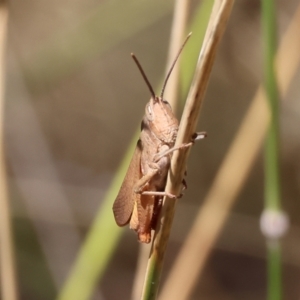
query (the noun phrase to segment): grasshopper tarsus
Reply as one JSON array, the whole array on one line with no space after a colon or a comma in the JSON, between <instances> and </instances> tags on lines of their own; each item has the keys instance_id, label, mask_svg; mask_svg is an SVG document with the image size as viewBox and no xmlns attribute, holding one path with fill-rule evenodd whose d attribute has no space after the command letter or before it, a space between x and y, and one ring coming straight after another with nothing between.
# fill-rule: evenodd
<instances>
[{"instance_id":1,"label":"grasshopper tarsus","mask_svg":"<svg viewBox=\"0 0 300 300\"><path fill-rule=\"evenodd\" d=\"M194 142L207 137L207 133L205 132L195 132L192 136L192 142Z\"/></svg>"},{"instance_id":2,"label":"grasshopper tarsus","mask_svg":"<svg viewBox=\"0 0 300 300\"><path fill-rule=\"evenodd\" d=\"M184 194L182 193L181 193L177 196L177 200L178 199L182 198Z\"/></svg>"},{"instance_id":3,"label":"grasshopper tarsus","mask_svg":"<svg viewBox=\"0 0 300 300\"><path fill-rule=\"evenodd\" d=\"M183 187L182 190L183 191L187 189L187 183L185 179L183 177L182 184ZM186 176L186 172L185 170L185 174Z\"/></svg>"},{"instance_id":4,"label":"grasshopper tarsus","mask_svg":"<svg viewBox=\"0 0 300 300\"><path fill-rule=\"evenodd\" d=\"M149 244L151 241L151 232L149 233L150 232L145 233L143 232L139 233L138 231L138 241L141 243Z\"/></svg>"}]
</instances>

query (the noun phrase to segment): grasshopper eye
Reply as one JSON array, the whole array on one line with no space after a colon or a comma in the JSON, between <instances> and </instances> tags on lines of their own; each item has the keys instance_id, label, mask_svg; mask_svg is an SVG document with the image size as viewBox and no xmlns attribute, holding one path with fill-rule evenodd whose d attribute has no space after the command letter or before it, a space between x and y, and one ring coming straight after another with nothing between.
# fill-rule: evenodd
<instances>
[{"instance_id":1,"label":"grasshopper eye","mask_svg":"<svg viewBox=\"0 0 300 300\"><path fill-rule=\"evenodd\" d=\"M148 105L147 108L148 113L151 115L152 115L152 107L151 109L150 105Z\"/></svg>"},{"instance_id":2,"label":"grasshopper eye","mask_svg":"<svg viewBox=\"0 0 300 300\"><path fill-rule=\"evenodd\" d=\"M153 112L152 108L150 104L147 104L146 107L146 115L148 120L152 121L153 119Z\"/></svg>"}]
</instances>

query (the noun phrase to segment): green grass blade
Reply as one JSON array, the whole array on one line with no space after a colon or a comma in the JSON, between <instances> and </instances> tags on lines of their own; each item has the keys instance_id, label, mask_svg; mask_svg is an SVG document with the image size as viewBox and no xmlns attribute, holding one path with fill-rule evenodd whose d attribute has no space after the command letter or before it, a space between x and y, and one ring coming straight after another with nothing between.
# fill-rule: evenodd
<instances>
[{"instance_id":1,"label":"green grass blade","mask_svg":"<svg viewBox=\"0 0 300 300\"><path fill-rule=\"evenodd\" d=\"M92 226L80 251L77 259L66 282L61 291L57 299L64 300L79 300L90 299L96 285L99 279L105 271L107 264L108 264L113 253L122 231L115 223L112 211L112 205L118 190L120 187L132 156L133 151L136 144L137 137L135 136L111 184L110 188L109 188Z\"/></svg>"}]
</instances>

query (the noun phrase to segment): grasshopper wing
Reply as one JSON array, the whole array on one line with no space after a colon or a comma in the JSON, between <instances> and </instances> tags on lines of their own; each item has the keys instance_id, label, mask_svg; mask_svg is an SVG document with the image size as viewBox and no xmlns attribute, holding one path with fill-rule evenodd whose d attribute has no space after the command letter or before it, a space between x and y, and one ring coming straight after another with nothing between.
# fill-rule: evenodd
<instances>
[{"instance_id":1,"label":"grasshopper wing","mask_svg":"<svg viewBox=\"0 0 300 300\"><path fill-rule=\"evenodd\" d=\"M135 202L140 195L134 192L133 188L135 183L141 178L141 157L142 145L140 140L139 140L129 166L125 177L116 199L113 205L113 211L116 222L118 226L124 226L129 223L133 210Z\"/></svg>"}]
</instances>

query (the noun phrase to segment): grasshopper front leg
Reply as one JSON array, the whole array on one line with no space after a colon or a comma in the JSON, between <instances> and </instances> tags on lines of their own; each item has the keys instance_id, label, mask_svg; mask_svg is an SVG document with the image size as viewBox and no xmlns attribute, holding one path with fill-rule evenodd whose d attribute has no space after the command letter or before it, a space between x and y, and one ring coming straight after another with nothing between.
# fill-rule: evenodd
<instances>
[{"instance_id":1,"label":"grasshopper front leg","mask_svg":"<svg viewBox=\"0 0 300 300\"><path fill-rule=\"evenodd\" d=\"M173 194L162 191L154 191L144 190L147 185L152 178L167 165L166 160L166 156L175 151L180 149L187 148L193 145L195 141L202 139L206 136L206 132L199 132L192 135L191 142L183 144L179 146L166 149L164 149L155 155L154 154L153 162L148 165L151 167L147 174L146 174L138 181L134 187L134 192L140 194L144 195L161 196L166 196L172 199L180 198L182 195L177 196ZM184 180L183 185L185 188L186 184Z\"/></svg>"}]
</instances>

